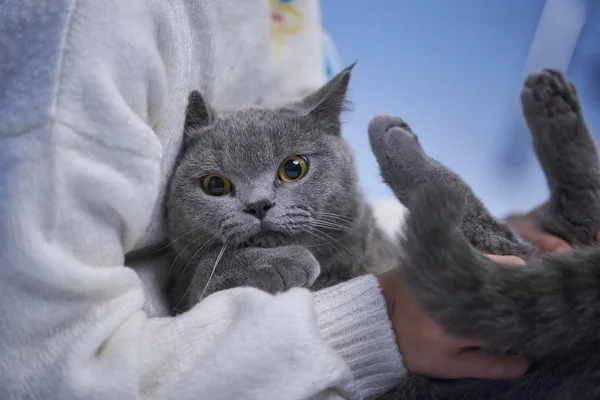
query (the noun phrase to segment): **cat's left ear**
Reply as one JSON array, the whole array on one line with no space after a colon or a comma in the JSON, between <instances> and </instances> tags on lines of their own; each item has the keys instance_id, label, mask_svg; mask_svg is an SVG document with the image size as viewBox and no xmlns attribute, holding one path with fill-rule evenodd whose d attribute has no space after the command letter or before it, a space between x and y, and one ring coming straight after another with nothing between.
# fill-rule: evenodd
<instances>
[{"instance_id":1,"label":"cat's left ear","mask_svg":"<svg viewBox=\"0 0 600 400\"><path fill-rule=\"evenodd\" d=\"M192 91L189 96L185 119L184 130L184 140L186 143L192 139L197 130L208 126L214 122L214 113L201 94L197 91Z\"/></svg>"},{"instance_id":2,"label":"cat's left ear","mask_svg":"<svg viewBox=\"0 0 600 400\"><path fill-rule=\"evenodd\" d=\"M347 91L354 63L340 72L319 89L303 98L298 105L303 109L307 111L307 116L315 119L316 123L320 124L328 133L339 135L341 130L341 122L340 118L342 113L347 107L349 103L346 98Z\"/></svg>"}]
</instances>

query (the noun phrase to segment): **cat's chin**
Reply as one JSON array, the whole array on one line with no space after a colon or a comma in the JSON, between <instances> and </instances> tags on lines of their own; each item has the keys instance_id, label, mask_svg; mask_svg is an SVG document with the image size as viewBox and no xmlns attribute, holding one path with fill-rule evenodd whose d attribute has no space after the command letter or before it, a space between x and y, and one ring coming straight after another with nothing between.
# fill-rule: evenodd
<instances>
[{"instance_id":1,"label":"cat's chin","mask_svg":"<svg viewBox=\"0 0 600 400\"><path fill-rule=\"evenodd\" d=\"M298 242L295 238L285 234L272 232L262 233L253 236L248 239L242 243L242 247L253 247L268 248L279 247L294 244Z\"/></svg>"}]
</instances>

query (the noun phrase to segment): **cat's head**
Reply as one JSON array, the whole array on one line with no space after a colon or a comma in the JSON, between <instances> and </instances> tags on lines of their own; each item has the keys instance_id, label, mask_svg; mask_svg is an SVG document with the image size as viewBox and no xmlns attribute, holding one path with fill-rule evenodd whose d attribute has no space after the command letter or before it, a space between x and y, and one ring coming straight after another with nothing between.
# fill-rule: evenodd
<instances>
[{"instance_id":1,"label":"cat's head","mask_svg":"<svg viewBox=\"0 0 600 400\"><path fill-rule=\"evenodd\" d=\"M265 246L328 241L326 232L331 232L335 225L346 225L358 208L359 199L356 170L352 152L341 134L340 116L344 108L351 67L341 72L318 90L297 102L279 107L250 108L218 114L212 111L198 92L191 93L186 118L184 148L172 179L167 202L167 213L171 239L176 239L175 249L180 251L185 247L197 250L210 239L220 242Z\"/></svg>"}]
</instances>

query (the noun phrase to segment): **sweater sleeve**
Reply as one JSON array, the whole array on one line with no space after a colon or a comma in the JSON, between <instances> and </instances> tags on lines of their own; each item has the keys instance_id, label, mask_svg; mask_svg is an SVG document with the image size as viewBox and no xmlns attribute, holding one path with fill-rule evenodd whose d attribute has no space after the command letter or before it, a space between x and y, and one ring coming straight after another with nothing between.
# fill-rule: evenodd
<instances>
[{"instance_id":1,"label":"sweater sleeve","mask_svg":"<svg viewBox=\"0 0 600 400\"><path fill-rule=\"evenodd\" d=\"M352 291L371 299L374 290L356 282L316 297L317 313L313 294L300 289L273 296L251 289L237 289L211 295L187 313L173 318L149 318L144 312L144 289L136 272L124 266L124 255L135 248L145 235L159 204L165 177L166 145L175 146L184 117L168 110L184 110L188 87L177 82L178 77L195 80L203 76L181 55L191 53L188 22L193 18L208 18L204 11L187 12L203 2L133 0L37 2L33 0L9 0L0 7L0 77L0 250L0 398L119 399L151 398L282 399L341 396L360 399L360 393L373 393L373 370L361 360L359 348L346 329L367 320L367 311L348 301ZM348 304L339 308L340 324L328 304ZM159 25L160 20L179 15L177 23ZM371 311L382 319L381 309L370 303ZM375 335L390 338L389 326ZM356 337L368 353L370 342ZM208 20L194 26L211 26ZM388 339L389 351L396 351ZM180 32L168 30L175 25Z\"/></svg>"},{"instance_id":2,"label":"sweater sleeve","mask_svg":"<svg viewBox=\"0 0 600 400\"><path fill-rule=\"evenodd\" d=\"M118 399L155 398L189 399L198 398L296 399L311 398L326 393L352 399L369 398L365 395L378 393L401 375L401 363L381 296L375 282L354 281L315 295L300 289L274 296L249 288L230 290L209 296L190 311L175 318L148 318L143 311L145 293L136 272L123 266L123 238L130 234L122 225L126 215L135 215L134 197L144 193L138 180L126 173L139 163L137 173L158 169L152 161L98 144L93 145L61 124L53 123L2 140L0 187L5 188L0 213L2 268L0 274L0 319L3 333L0 342L0 393L2 398ZM84 151L67 145L47 143L44 136L73 135L73 140L83 140Z\"/></svg>"},{"instance_id":3,"label":"sweater sleeve","mask_svg":"<svg viewBox=\"0 0 600 400\"><path fill-rule=\"evenodd\" d=\"M341 356L352 371L353 379L351 386L353 392L361 399L377 398L397 385L400 379L406 372L397 344L395 335L389 319L386 302L382 294L377 278L371 275L367 275L336 286L321 290L315 294L315 303L319 327L324 338Z\"/></svg>"}]
</instances>

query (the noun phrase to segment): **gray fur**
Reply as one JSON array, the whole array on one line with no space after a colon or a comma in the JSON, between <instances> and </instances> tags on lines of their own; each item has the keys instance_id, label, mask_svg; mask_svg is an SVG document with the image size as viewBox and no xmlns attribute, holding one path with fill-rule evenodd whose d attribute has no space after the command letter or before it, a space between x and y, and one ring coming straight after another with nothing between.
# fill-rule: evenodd
<instances>
[{"instance_id":1,"label":"gray fur","mask_svg":"<svg viewBox=\"0 0 600 400\"><path fill-rule=\"evenodd\" d=\"M530 129L535 149L551 189L551 199L534 214L546 229L577 246L573 252L542 255L519 239L503 222L494 219L458 176L425 155L415 136L404 122L388 116L377 116L370 126L371 142L386 181L411 212L401 240L400 274L423 309L451 333L463 337L482 340L487 349L503 353L524 355L535 363L523 378L508 381L484 380L442 381L409 375L387 399L600 399L600 247L589 246L600 227L600 171L596 147L585 123L575 88L557 71L547 70L528 78L521 96L524 114ZM502 265L490 260L481 253L516 254L526 259L527 266Z\"/></svg>"},{"instance_id":2,"label":"gray fur","mask_svg":"<svg viewBox=\"0 0 600 400\"><path fill-rule=\"evenodd\" d=\"M532 135L534 149L544 171L552 195L549 201L536 210L535 215L546 230L575 245L587 245L592 243L600 223L600 165L596 146L583 117L581 105L574 85L566 81L560 72L548 69L544 73L530 76L526 81L521 96L524 114Z\"/></svg>"},{"instance_id":3,"label":"gray fur","mask_svg":"<svg viewBox=\"0 0 600 400\"><path fill-rule=\"evenodd\" d=\"M273 108L263 107L216 113L207 106L199 93L192 93L187 112L184 146L172 178L167 199L167 216L173 250L178 254L174 263L175 291L173 298L177 311L189 309L204 295L217 291L238 286L253 286L272 293L294 287L322 288L368 272L379 272L394 267L397 259L396 246L377 228L371 211L359 190L353 153L340 133L340 116L345 105L345 97L351 72L351 66L340 73L320 89L295 103ZM283 160L296 154L310 158L309 170L304 178L294 183L283 182L277 178L278 167ZM234 190L230 195L218 197L210 196L201 189L200 177L214 172L226 176L233 184ZM248 206L263 201L271 208L259 207L264 217L262 221L244 211ZM218 263L218 256L225 243L227 247Z\"/></svg>"},{"instance_id":4,"label":"gray fur","mask_svg":"<svg viewBox=\"0 0 600 400\"><path fill-rule=\"evenodd\" d=\"M400 119L389 115L379 115L372 119L369 125L369 138L374 153L380 166L383 179L390 187L399 199L410 211L413 207L412 193L434 178L444 182L452 188L465 204L465 214L462 220L462 227L464 234L473 245L484 252L505 255L527 256L535 251L533 247L521 239L509 228L507 224L493 217L464 181L455 173L437 161L426 155L421 146L417 137L406 123Z\"/></svg>"}]
</instances>

